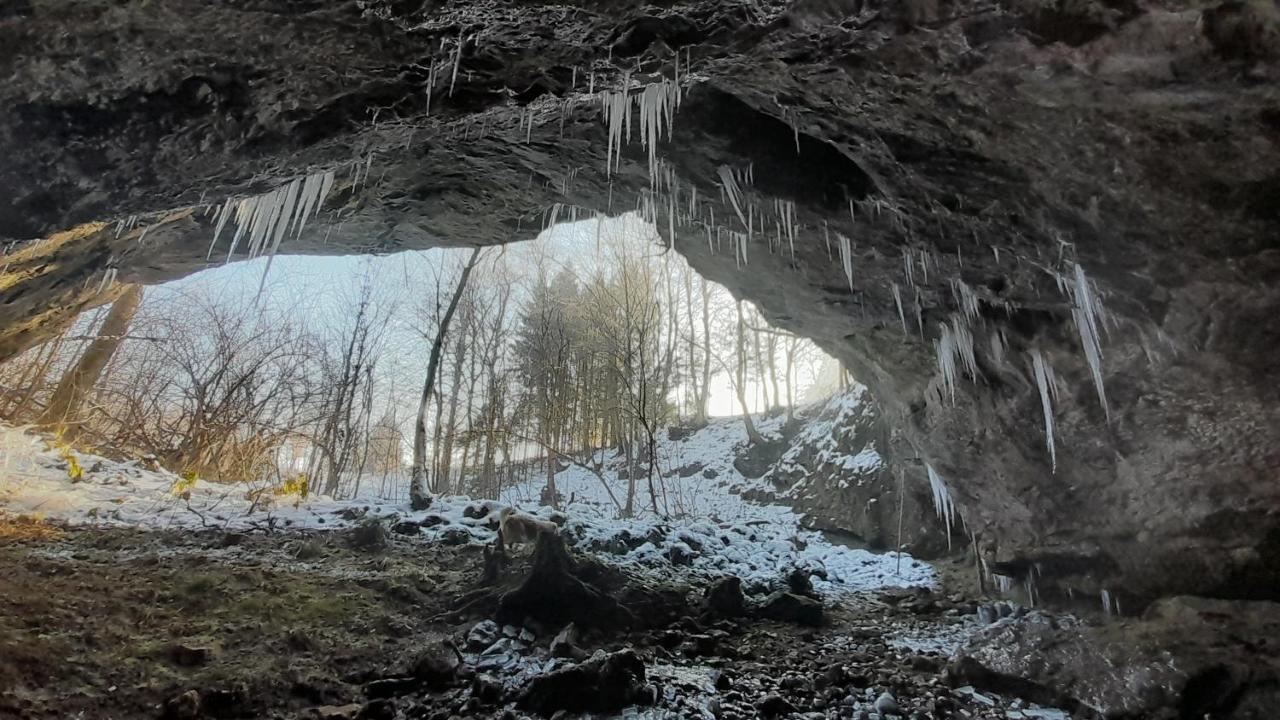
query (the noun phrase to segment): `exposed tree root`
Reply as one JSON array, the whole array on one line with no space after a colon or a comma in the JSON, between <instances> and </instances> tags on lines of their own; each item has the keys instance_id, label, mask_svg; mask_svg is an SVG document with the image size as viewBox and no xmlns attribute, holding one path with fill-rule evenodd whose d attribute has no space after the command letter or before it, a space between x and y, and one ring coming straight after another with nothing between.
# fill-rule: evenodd
<instances>
[{"instance_id":1,"label":"exposed tree root","mask_svg":"<svg viewBox=\"0 0 1280 720\"><path fill-rule=\"evenodd\" d=\"M520 586L502 595L499 601L496 619L500 622L519 622L528 617L548 624L562 624L572 621L582 626L614 628L632 626L635 621L634 615L606 592L589 580L585 581L577 563L573 560L561 537L544 533L539 538L535 549L531 571Z\"/></svg>"}]
</instances>

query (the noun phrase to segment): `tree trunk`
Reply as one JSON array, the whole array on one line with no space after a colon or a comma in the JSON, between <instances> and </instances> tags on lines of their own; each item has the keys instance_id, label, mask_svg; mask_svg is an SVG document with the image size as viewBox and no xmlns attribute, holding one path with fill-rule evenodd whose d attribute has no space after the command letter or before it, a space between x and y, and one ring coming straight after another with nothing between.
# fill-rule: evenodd
<instances>
[{"instance_id":1,"label":"tree trunk","mask_svg":"<svg viewBox=\"0 0 1280 720\"><path fill-rule=\"evenodd\" d=\"M769 407L776 407L783 402L778 383L776 358L777 346L777 335L773 333L769 333L766 345L768 370L772 387L774 404Z\"/></svg>"},{"instance_id":2,"label":"tree trunk","mask_svg":"<svg viewBox=\"0 0 1280 720\"><path fill-rule=\"evenodd\" d=\"M752 330L753 347L759 382L758 386L762 401L761 405L762 409L766 410L772 407L766 379L766 367L763 356L761 347L760 332L757 328Z\"/></svg>"},{"instance_id":3,"label":"tree trunk","mask_svg":"<svg viewBox=\"0 0 1280 720\"><path fill-rule=\"evenodd\" d=\"M698 399L698 421L705 423L707 419L707 405L709 397L711 370L711 349L710 344L711 340L710 317L710 286L707 280L703 279L701 283L702 314L703 336L703 359L701 393Z\"/></svg>"},{"instance_id":4,"label":"tree trunk","mask_svg":"<svg viewBox=\"0 0 1280 720\"><path fill-rule=\"evenodd\" d=\"M143 300L144 287L138 283L128 287L122 295L113 303L96 337L72 367L68 369L61 379L39 420L39 424L51 426L64 431L69 441L80 430L75 424L86 396L91 391L127 333Z\"/></svg>"},{"instance_id":5,"label":"tree trunk","mask_svg":"<svg viewBox=\"0 0 1280 720\"><path fill-rule=\"evenodd\" d=\"M463 362L466 352L465 333L458 337L455 347L455 355L453 364L452 385L448 405L448 413L442 432L442 439L438 474L436 480L436 493L443 494L449 492L454 437L457 431L457 413L460 395Z\"/></svg>"},{"instance_id":6,"label":"tree trunk","mask_svg":"<svg viewBox=\"0 0 1280 720\"><path fill-rule=\"evenodd\" d=\"M460 301L470 275L480 257L481 248L475 248L463 270L454 293L442 319L432 346L415 425L413 456L410 487L410 503L413 510L422 510L430 506L431 498L426 489L426 464L427 460L426 447L426 422L427 410L435 390L435 382L442 348L445 341L449 325Z\"/></svg>"},{"instance_id":7,"label":"tree trunk","mask_svg":"<svg viewBox=\"0 0 1280 720\"><path fill-rule=\"evenodd\" d=\"M743 414L743 420L750 444L761 444L765 441L755 428L747 402L745 388L746 373L745 322L742 307L742 301L736 301L737 319L736 345L737 367L735 389Z\"/></svg>"},{"instance_id":8,"label":"tree trunk","mask_svg":"<svg viewBox=\"0 0 1280 720\"><path fill-rule=\"evenodd\" d=\"M787 408L787 421L790 422L794 419L794 407L795 403L793 377L796 353L798 346L798 339L791 337L786 343L785 358L786 356L785 375L784 379L786 388Z\"/></svg>"}]
</instances>

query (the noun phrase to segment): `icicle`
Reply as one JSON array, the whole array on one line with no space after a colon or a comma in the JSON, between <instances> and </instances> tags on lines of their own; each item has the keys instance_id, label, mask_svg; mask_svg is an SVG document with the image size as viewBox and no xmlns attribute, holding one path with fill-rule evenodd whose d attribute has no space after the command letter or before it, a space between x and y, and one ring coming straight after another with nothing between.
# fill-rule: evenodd
<instances>
[{"instance_id":1,"label":"icicle","mask_svg":"<svg viewBox=\"0 0 1280 720\"><path fill-rule=\"evenodd\" d=\"M1109 406L1106 398L1101 365L1101 353L1099 329L1104 313L1100 301L1079 263L1074 265L1074 283L1072 290L1074 305L1072 312L1100 402L1104 410L1104 414L1109 423Z\"/></svg>"},{"instance_id":2,"label":"icicle","mask_svg":"<svg viewBox=\"0 0 1280 720\"><path fill-rule=\"evenodd\" d=\"M899 286L895 283L891 283L892 291L904 334L908 332Z\"/></svg>"},{"instance_id":3,"label":"icicle","mask_svg":"<svg viewBox=\"0 0 1280 720\"><path fill-rule=\"evenodd\" d=\"M434 86L436 84L437 70L437 61L433 56L428 75L427 92L425 113L428 118L430 116Z\"/></svg>"},{"instance_id":4,"label":"icicle","mask_svg":"<svg viewBox=\"0 0 1280 720\"><path fill-rule=\"evenodd\" d=\"M670 243L669 247L674 249L676 242L675 208L675 200L671 199L668 203L668 223L670 239Z\"/></svg>"},{"instance_id":5,"label":"icicle","mask_svg":"<svg viewBox=\"0 0 1280 720\"><path fill-rule=\"evenodd\" d=\"M742 194L731 167L722 164L718 169L718 174L721 180L721 186L731 205L742 224L750 230L750 223L743 213L741 205Z\"/></svg>"},{"instance_id":6,"label":"icicle","mask_svg":"<svg viewBox=\"0 0 1280 720\"><path fill-rule=\"evenodd\" d=\"M962 361L964 368L973 379L977 379L977 368L972 334L967 324L960 317L953 317L951 322L953 335L957 351Z\"/></svg>"},{"instance_id":7,"label":"icicle","mask_svg":"<svg viewBox=\"0 0 1280 720\"><path fill-rule=\"evenodd\" d=\"M457 78L464 41L462 30L459 33L452 72L449 93L449 97L453 96Z\"/></svg>"},{"instance_id":8,"label":"icicle","mask_svg":"<svg viewBox=\"0 0 1280 720\"><path fill-rule=\"evenodd\" d=\"M1038 348L1032 348L1029 352L1031 359L1032 371L1040 396L1044 418L1047 446L1051 460L1051 471L1056 473L1056 454L1054 436L1055 417L1053 411L1053 404L1057 399L1057 390L1056 381L1053 369L1046 361Z\"/></svg>"},{"instance_id":9,"label":"icicle","mask_svg":"<svg viewBox=\"0 0 1280 720\"><path fill-rule=\"evenodd\" d=\"M968 320L976 320L979 312L979 304L977 296L973 289L961 280L957 279L953 281L952 285L957 304L961 309Z\"/></svg>"},{"instance_id":10,"label":"icicle","mask_svg":"<svg viewBox=\"0 0 1280 720\"><path fill-rule=\"evenodd\" d=\"M299 238L308 218L318 214L334 183L334 171L325 171L300 178L269 192L236 201L228 200L221 211L210 248L210 255L225 225L233 216L237 228L228 251L227 261L231 259L242 238L247 238L249 256L255 257L265 251L274 255L286 234L291 231ZM358 164L354 172L358 176Z\"/></svg>"},{"instance_id":11,"label":"icicle","mask_svg":"<svg viewBox=\"0 0 1280 720\"><path fill-rule=\"evenodd\" d=\"M839 246L842 266L848 282L851 292L853 289L853 284L852 279L853 273L851 244L849 238L840 233L836 233Z\"/></svg>"},{"instance_id":12,"label":"icicle","mask_svg":"<svg viewBox=\"0 0 1280 720\"><path fill-rule=\"evenodd\" d=\"M999 366L1003 366L1005 362L1005 354L1007 345L1003 331L997 329L989 337L990 354L994 365Z\"/></svg>"},{"instance_id":13,"label":"icicle","mask_svg":"<svg viewBox=\"0 0 1280 720\"><path fill-rule=\"evenodd\" d=\"M935 510L939 518L944 520L948 539L949 550L951 545L951 533L954 522L955 512L955 506L944 481L935 470L931 464L925 463L931 488Z\"/></svg>"},{"instance_id":14,"label":"icicle","mask_svg":"<svg viewBox=\"0 0 1280 720\"><path fill-rule=\"evenodd\" d=\"M224 203L216 221L215 231L206 257L206 261L210 260L213 250L220 235L227 221L230 217L234 202L228 199ZM117 229L117 238L120 232Z\"/></svg>"},{"instance_id":15,"label":"icicle","mask_svg":"<svg viewBox=\"0 0 1280 720\"><path fill-rule=\"evenodd\" d=\"M924 339L924 333L923 312L922 303L920 297L919 289L917 288L914 292L914 305L918 329L922 342Z\"/></svg>"},{"instance_id":16,"label":"icicle","mask_svg":"<svg viewBox=\"0 0 1280 720\"><path fill-rule=\"evenodd\" d=\"M941 327L941 333L939 339L935 342L936 362L942 378L942 383L944 391L949 394L953 405L955 401L955 388L957 380L957 373L955 365L955 357L956 353L955 340L948 325L944 323Z\"/></svg>"}]
</instances>

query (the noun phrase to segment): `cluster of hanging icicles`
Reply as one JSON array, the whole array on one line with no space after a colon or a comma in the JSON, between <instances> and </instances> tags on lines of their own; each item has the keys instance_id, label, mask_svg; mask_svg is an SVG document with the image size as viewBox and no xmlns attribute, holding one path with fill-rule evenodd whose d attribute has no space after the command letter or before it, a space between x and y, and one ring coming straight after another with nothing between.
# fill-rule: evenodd
<instances>
[{"instance_id":1,"label":"cluster of hanging icicles","mask_svg":"<svg viewBox=\"0 0 1280 720\"><path fill-rule=\"evenodd\" d=\"M220 205L207 205L206 214L216 213L215 229L206 258L211 259L219 239L229 224L235 224L235 229L228 246L226 258L228 263L238 250L243 250L250 260L265 255L269 258L262 279L263 284L282 242L287 236L300 237L308 221L319 214L335 183L335 170L323 170L290 181L264 193L240 198L229 198ZM371 154L366 160L353 162L351 174L353 191L363 179L366 183L373 159Z\"/></svg>"},{"instance_id":2,"label":"cluster of hanging icicles","mask_svg":"<svg viewBox=\"0 0 1280 720\"><path fill-rule=\"evenodd\" d=\"M941 323L934 345L938 380L932 388L938 401L955 403L957 387L965 375L976 382L979 372L976 359L975 343L985 327L980 311L980 299L974 289L957 277L949 282L956 310L947 321ZM1101 364L1101 333L1108 325L1109 319L1095 286L1078 263L1073 263L1069 274L1051 272L1059 289L1070 303L1071 313L1100 403L1108 420L1110 416L1103 380ZM1056 471L1055 406L1059 401L1059 381L1047 355L1039 347L1031 347L1025 354L1027 370L1038 390L1044 420L1046 443L1052 469ZM914 251L909 249L904 252L904 273L906 289L914 291L913 305L921 337L924 333L919 289L915 278L918 270L926 282L931 269L937 273L936 261L927 250ZM1008 348L1007 337L998 325L986 332L987 346L992 363L998 365L1004 364ZM904 334L909 332L901 287L894 281L890 288Z\"/></svg>"}]
</instances>

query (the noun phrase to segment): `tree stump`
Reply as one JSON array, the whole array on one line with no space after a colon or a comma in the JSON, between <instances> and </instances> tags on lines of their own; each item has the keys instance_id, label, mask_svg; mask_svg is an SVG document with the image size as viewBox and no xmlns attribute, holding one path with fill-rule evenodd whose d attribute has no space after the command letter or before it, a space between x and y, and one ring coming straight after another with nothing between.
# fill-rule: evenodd
<instances>
[{"instance_id":1,"label":"tree stump","mask_svg":"<svg viewBox=\"0 0 1280 720\"><path fill-rule=\"evenodd\" d=\"M552 625L561 625L572 621L581 626L600 628L626 627L632 624L634 617L610 595L579 577L576 564L560 536L542 533L537 541L530 573L520 586L504 594L499 601L497 620L501 623L519 623L528 617Z\"/></svg>"}]
</instances>

